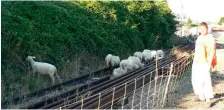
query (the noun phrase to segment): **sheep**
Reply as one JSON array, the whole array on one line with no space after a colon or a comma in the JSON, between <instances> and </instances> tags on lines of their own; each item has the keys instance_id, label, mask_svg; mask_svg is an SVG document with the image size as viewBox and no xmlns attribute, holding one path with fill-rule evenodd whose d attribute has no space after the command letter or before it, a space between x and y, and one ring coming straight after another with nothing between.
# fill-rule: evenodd
<instances>
[{"instance_id":1,"label":"sheep","mask_svg":"<svg viewBox=\"0 0 224 110\"><path fill-rule=\"evenodd\" d=\"M151 52L151 55L154 59L156 57L157 53L157 52L158 51L154 50L149 51Z\"/></svg>"},{"instance_id":2,"label":"sheep","mask_svg":"<svg viewBox=\"0 0 224 110\"><path fill-rule=\"evenodd\" d=\"M113 76L118 77L124 74L121 70L121 68L115 68L113 72Z\"/></svg>"},{"instance_id":3,"label":"sheep","mask_svg":"<svg viewBox=\"0 0 224 110\"><path fill-rule=\"evenodd\" d=\"M141 56L142 52L135 52L133 56L135 56L139 58L140 58L141 61Z\"/></svg>"},{"instance_id":4,"label":"sheep","mask_svg":"<svg viewBox=\"0 0 224 110\"><path fill-rule=\"evenodd\" d=\"M144 65L143 63L142 65L140 58L138 57L133 56L129 56L128 59L128 60L132 60L134 64L136 64L142 68Z\"/></svg>"},{"instance_id":5,"label":"sheep","mask_svg":"<svg viewBox=\"0 0 224 110\"><path fill-rule=\"evenodd\" d=\"M113 56L112 54L108 54L105 59L107 66L107 67L111 67L118 66L120 62L120 60L119 56Z\"/></svg>"},{"instance_id":6,"label":"sheep","mask_svg":"<svg viewBox=\"0 0 224 110\"><path fill-rule=\"evenodd\" d=\"M163 51L161 50L157 50L157 55L159 60L160 59L164 58L164 56L165 56Z\"/></svg>"},{"instance_id":7,"label":"sheep","mask_svg":"<svg viewBox=\"0 0 224 110\"><path fill-rule=\"evenodd\" d=\"M122 73L125 73L129 71L130 70L132 70L137 68L141 68L145 65L144 64L143 65L138 57L131 56L127 59L125 59L120 62L120 66Z\"/></svg>"},{"instance_id":8,"label":"sheep","mask_svg":"<svg viewBox=\"0 0 224 110\"><path fill-rule=\"evenodd\" d=\"M112 54L108 54L105 59L107 66L108 67L109 67L110 59L111 61Z\"/></svg>"},{"instance_id":9,"label":"sheep","mask_svg":"<svg viewBox=\"0 0 224 110\"><path fill-rule=\"evenodd\" d=\"M122 72L123 73L127 73L129 70L133 70L135 68L139 68L139 65L135 64L133 60L131 60L125 59L121 61L120 64L120 68Z\"/></svg>"},{"instance_id":10,"label":"sheep","mask_svg":"<svg viewBox=\"0 0 224 110\"><path fill-rule=\"evenodd\" d=\"M59 80L61 83L61 80L58 74L57 75L57 70L55 66L51 64L42 62L37 62L32 59L37 58L34 56L29 56L25 59L30 62L32 67L32 72L35 73L37 72L44 75L47 74L49 74L52 80L53 85L55 83L55 79L54 74L56 74L56 76Z\"/></svg>"},{"instance_id":11,"label":"sheep","mask_svg":"<svg viewBox=\"0 0 224 110\"><path fill-rule=\"evenodd\" d=\"M144 48L143 52L151 53L151 50L145 49Z\"/></svg>"},{"instance_id":12,"label":"sheep","mask_svg":"<svg viewBox=\"0 0 224 110\"><path fill-rule=\"evenodd\" d=\"M141 55L141 59L143 63L144 62L152 60L153 58L151 54L150 50L144 50Z\"/></svg>"}]
</instances>

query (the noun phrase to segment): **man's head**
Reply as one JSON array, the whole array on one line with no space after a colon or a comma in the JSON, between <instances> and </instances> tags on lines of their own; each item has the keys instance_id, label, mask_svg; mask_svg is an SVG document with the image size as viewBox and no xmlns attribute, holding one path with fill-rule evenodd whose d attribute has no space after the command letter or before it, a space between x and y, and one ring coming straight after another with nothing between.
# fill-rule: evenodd
<instances>
[{"instance_id":1,"label":"man's head","mask_svg":"<svg viewBox=\"0 0 224 110\"><path fill-rule=\"evenodd\" d=\"M203 22L202 21L199 25L199 32L201 35L205 35L208 34L208 27L207 23Z\"/></svg>"}]
</instances>

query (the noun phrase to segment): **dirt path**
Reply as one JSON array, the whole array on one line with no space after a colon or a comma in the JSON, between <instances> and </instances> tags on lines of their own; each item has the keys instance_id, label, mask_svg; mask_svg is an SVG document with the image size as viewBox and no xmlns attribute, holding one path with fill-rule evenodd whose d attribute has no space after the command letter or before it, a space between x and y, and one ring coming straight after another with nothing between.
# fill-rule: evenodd
<instances>
[{"instance_id":1,"label":"dirt path","mask_svg":"<svg viewBox=\"0 0 224 110\"><path fill-rule=\"evenodd\" d=\"M206 108L219 109L224 110L224 72L216 74L214 73L211 74L212 79L213 89L215 96L215 98L211 100L211 102L210 103L202 102L196 102L192 99L194 99L194 96L191 83L191 71L188 71L182 78L180 83L180 87L172 94L170 94L170 97L168 101L167 107L164 108L177 109L208 109Z\"/></svg>"}]
</instances>

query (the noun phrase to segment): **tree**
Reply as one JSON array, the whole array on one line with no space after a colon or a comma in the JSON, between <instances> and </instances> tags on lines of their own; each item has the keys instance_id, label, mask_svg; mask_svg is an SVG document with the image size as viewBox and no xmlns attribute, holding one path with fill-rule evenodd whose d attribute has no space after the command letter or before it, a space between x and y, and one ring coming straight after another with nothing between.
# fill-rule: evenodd
<instances>
[{"instance_id":1,"label":"tree","mask_svg":"<svg viewBox=\"0 0 224 110\"><path fill-rule=\"evenodd\" d=\"M218 23L219 25L223 25L221 24L224 23L224 17L221 17Z\"/></svg>"},{"instance_id":2,"label":"tree","mask_svg":"<svg viewBox=\"0 0 224 110\"><path fill-rule=\"evenodd\" d=\"M187 25L190 26L191 26L192 22L193 21L189 18L188 17Z\"/></svg>"}]
</instances>

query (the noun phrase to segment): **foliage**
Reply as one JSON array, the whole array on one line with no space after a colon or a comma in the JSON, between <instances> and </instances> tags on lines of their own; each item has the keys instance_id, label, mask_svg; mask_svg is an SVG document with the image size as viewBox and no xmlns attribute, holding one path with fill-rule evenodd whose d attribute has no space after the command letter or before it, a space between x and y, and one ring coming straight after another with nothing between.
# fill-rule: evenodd
<instances>
[{"instance_id":1,"label":"foliage","mask_svg":"<svg viewBox=\"0 0 224 110\"><path fill-rule=\"evenodd\" d=\"M223 25L221 24L224 23L224 17L221 17L218 23L219 25Z\"/></svg>"},{"instance_id":2,"label":"foliage","mask_svg":"<svg viewBox=\"0 0 224 110\"><path fill-rule=\"evenodd\" d=\"M24 72L27 72L27 66L24 59L29 55L35 55L39 61L44 61L56 65L57 68L62 66L73 55L85 51L94 54L103 58L109 53L110 53L124 57L136 51L141 51L145 48L159 48L171 44L167 42L170 36L173 35L176 30L176 25L177 23L174 19L175 16L171 14L171 11L168 7L167 3L163 1L53 1L47 1L43 2L37 1L2 1L2 29L1 33L2 37L2 77L4 85L10 85L10 83L21 83ZM161 39L156 43L156 47L151 46L153 45L157 35L161 36ZM17 77L9 78L6 71L12 72L12 76L14 75ZM34 83L30 89L35 88L35 84ZM41 88L41 86L36 88Z\"/></svg>"},{"instance_id":3,"label":"foliage","mask_svg":"<svg viewBox=\"0 0 224 110\"><path fill-rule=\"evenodd\" d=\"M192 22L193 21L189 18L188 17L187 24L189 26L191 26Z\"/></svg>"},{"instance_id":4,"label":"foliage","mask_svg":"<svg viewBox=\"0 0 224 110\"><path fill-rule=\"evenodd\" d=\"M189 26L193 27L197 27L199 25L197 24L192 24Z\"/></svg>"}]
</instances>

